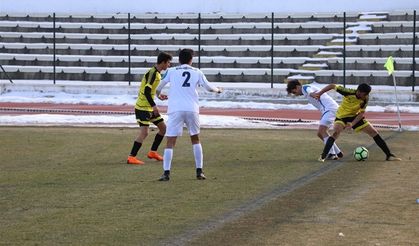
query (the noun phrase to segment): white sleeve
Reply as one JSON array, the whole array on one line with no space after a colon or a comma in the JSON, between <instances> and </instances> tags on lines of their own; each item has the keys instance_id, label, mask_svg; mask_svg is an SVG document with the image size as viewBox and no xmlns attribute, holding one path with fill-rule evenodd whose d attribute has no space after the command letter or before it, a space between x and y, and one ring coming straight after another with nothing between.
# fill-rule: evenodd
<instances>
[{"instance_id":1,"label":"white sleeve","mask_svg":"<svg viewBox=\"0 0 419 246\"><path fill-rule=\"evenodd\" d=\"M304 89L308 96L310 93L317 91L313 88L311 88L313 87L309 85L305 85L304 87L303 85L303 91Z\"/></svg>"},{"instance_id":2,"label":"white sleeve","mask_svg":"<svg viewBox=\"0 0 419 246\"><path fill-rule=\"evenodd\" d=\"M212 85L211 84L206 78L204 74L200 71L199 70L200 74L199 85L203 86L207 91L217 92L218 90L218 88Z\"/></svg>"},{"instance_id":3,"label":"white sleeve","mask_svg":"<svg viewBox=\"0 0 419 246\"><path fill-rule=\"evenodd\" d=\"M164 76L164 77L160 82L156 90L156 95L159 96L161 92L165 85L169 83L170 81L170 70L166 72L166 76Z\"/></svg>"}]
</instances>

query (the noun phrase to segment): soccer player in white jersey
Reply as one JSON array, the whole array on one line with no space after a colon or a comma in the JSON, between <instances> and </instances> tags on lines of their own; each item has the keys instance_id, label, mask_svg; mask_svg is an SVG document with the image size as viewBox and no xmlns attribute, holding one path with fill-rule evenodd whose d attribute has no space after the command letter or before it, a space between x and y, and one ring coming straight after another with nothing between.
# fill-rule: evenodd
<instances>
[{"instance_id":1,"label":"soccer player in white jersey","mask_svg":"<svg viewBox=\"0 0 419 246\"><path fill-rule=\"evenodd\" d=\"M339 105L329 95L325 93L318 99L313 98L310 94L315 92L320 91L320 89L311 84L306 84L302 85L298 80L290 80L287 85L287 92L298 96L302 95L315 107L321 112L321 117L319 121L319 125L317 135L325 144L330 135L328 130L333 124L336 117L336 112ZM343 157L343 154L335 143L331 149L330 149L328 158L336 160Z\"/></svg>"},{"instance_id":2,"label":"soccer player in white jersey","mask_svg":"<svg viewBox=\"0 0 419 246\"><path fill-rule=\"evenodd\" d=\"M168 181L170 178L170 172L173 155L173 150L178 136L182 136L184 123L188 129L190 136L195 159L196 173L197 180L204 180L206 178L203 172L203 152L199 137L200 130L199 113L199 107L197 87L201 86L207 90L218 93L223 91L219 88L215 87L209 83L205 76L199 69L192 67L193 49L182 49L179 54L179 60L180 66L169 69L157 88L156 95L160 96L163 88L166 84L170 83L168 95L168 107L167 111L168 117L167 129L166 133L167 141L166 149L164 150L163 161L163 166L164 172L159 181Z\"/></svg>"}]
</instances>

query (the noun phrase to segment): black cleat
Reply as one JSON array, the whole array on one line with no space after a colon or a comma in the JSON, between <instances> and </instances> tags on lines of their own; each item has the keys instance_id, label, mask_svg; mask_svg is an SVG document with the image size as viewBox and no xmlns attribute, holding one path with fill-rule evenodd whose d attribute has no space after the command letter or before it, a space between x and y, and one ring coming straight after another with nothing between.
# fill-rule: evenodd
<instances>
[{"instance_id":1,"label":"black cleat","mask_svg":"<svg viewBox=\"0 0 419 246\"><path fill-rule=\"evenodd\" d=\"M198 180L205 180L206 178L203 172L202 168L197 168L196 171L196 176Z\"/></svg>"},{"instance_id":2,"label":"black cleat","mask_svg":"<svg viewBox=\"0 0 419 246\"><path fill-rule=\"evenodd\" d=\"M165 170L163 174L159 179L159 181L169 181L170 179L170 170L166 170L166 172Z\"/></svg>"},{"instance_id":3,"label":"black cleat","mask_svg":"<svg viewBox=\"0 0 419 246\"><path fill-rule=\"evenodd\" d=\"M338 160L339 158L337 155L333 154L328 154L327 158L325 159L330 160Z\"/></svg>"},{"instance_id":4,"label":"black cleat","mask_svg":"<svg viewBox=\"0 0 419 246\"><path fill-rule=\"evenodd\" d=\"M170 176L168 175L163 174L158 180L159 181L169 181L170 180Z\"/></svg>"},{"instance_id":5,"label":"black cleat","mask_svg":"<svg viewBox=\"0 0 419 246\"><path fill-rule=\"evenodd\" d=\"M163 174L158 181L169 181L170 179L170 170L165 170Z\"/></svg>"},{"instance_id":6,"label":"black cleat","mask_svg":"<svg viewBox=\"0 0 419 246\"><path fill-rule=\"evenodd\" d=\"M198 173L200 174L196 174L198 175L196 176L198 180L205 180L206 179L206 175L205 177L204 173Z\"/></svg>"},{"instance_id":7,"label":"black cleat","mask_svg":"<svg viewBox=\"0 0 419 246\"><path fill-rule=\"evenodd\" d=\"M337 155L338 158L343 158L343 152L339 152Z\"/></svg>"}]
</instances>

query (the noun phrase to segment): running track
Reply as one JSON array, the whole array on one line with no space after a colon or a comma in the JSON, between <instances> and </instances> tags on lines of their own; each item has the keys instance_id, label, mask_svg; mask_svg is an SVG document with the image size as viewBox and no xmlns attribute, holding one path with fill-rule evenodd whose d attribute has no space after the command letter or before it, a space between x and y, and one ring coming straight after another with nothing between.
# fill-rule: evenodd
<instances>
[{"instance_id":1,"label":"running track","mask_svg":"<svg viewBox=\"0 0 419 246\"><path fill-rule=\"evenodd\" d=\"M74 104L58 104L36 103L0 103L0 115L42 114L79 114L88 115L133 114L133 105L96 105ZM237 117L257 119L261 120L286 121L292 121L301 120L305 121L318 120L320 115L318 111L312 110L273 110L251 109L237 109L205 108L201 108L200 112L204 115L237 116ZM367 119L374 124L379 125L398 126L398 120L397 114L392 112L366 112ZM402 126L419 126L419 113L401 113ZM166 107L160 107L162 113L166 113Z\"/></svg>"}]
</instances>

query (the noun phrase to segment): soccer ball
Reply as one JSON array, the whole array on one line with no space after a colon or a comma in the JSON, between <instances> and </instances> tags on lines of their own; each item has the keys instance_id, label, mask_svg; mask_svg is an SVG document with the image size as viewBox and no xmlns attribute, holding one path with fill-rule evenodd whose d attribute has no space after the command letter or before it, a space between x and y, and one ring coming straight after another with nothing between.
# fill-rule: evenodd
<instances>
[{"instance_id":1,"label":"soccer ball","mask_svg":"<svg viewBox=\"0 0 419 246\"><path fill-rule=\"evenodd\" d=\"M358 161L363 161L367 160L368 156L368 149L362 146L360 146L356 148L355 149L353 153L354 159Z\"/></svg>"}]
</instances>

